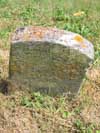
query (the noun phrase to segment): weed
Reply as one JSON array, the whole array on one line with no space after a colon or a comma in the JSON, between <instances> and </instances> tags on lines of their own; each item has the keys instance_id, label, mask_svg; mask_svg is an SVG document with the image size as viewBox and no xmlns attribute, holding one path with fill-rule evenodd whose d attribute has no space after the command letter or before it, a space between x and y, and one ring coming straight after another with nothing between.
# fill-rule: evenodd
<instances>
[{"instance_id":1,"label":"weed","mask_svg":"<svg viewBox=\"0 0 100 133\"><path fill-rule=\"evenodd\" d=\"M96 125L92 123L93 124L87 124L87 125L82 121L79 119L77 119L74 124L75 124L76 127L78 132L85 133L93 133L94 131L98 132L100 130L95 130Z\"/></svg>"},{"instance_id":2,"label":"weed","mask_svg":"<svg viewBox=\"0 0 100 133\"><path fill-rule=\"evenodd\" d=\"M53 14L53 18L51 18L55 21L63 21L67 19L66 12L65 13L64 9L58 7L58 8L55 9Z\"/></svg>"},{"instance_id":3,"label":"weed","mask_svg":"<svg viewBox=\"0 0 100 133\"><path fill-rule=\"evenodd\" d=\"M100 133L100 130L96 130L96 133Z\"/></svg>"},{"instance_id":4,"label":"weed","mask_svg":"<svg viewBox=\"0 0 100 133\"><path fill-rule=\"evenodd\" d=\"M0 38L7 38L9 33L9 30L7 29L3 29L1 30L0 31Z\"/></svg>"},{"instance_id":5,"label":"weed","mask_svg":"<svg viewBox=\"0 0 100 133\"><path fill-rule=\"evenodd\" d=\"M7 5L8 0L0 0L0 6L3 6Z\"/></svg>"},{"instance_id":6,"label":"weed","mask_svg":"<svg viewBox=\"0 0 100 133\"><path fill-rule=\"evenodd\" d=\"M20 18L24 19L22 20L34 19L35 18L35 14L34 14L36 11L37 10L33 7L27 7L23 8L22 12L20 14Z\"/></svg>"},{"instance_id":7,"label":"weed","mask_svg":"<svg viewBox=\"0 0 100 133\"><path fill-rule=\"evenodd\" d=\"M28 107L33 107L33 104L31 100L27 97L22 97L21 101L21 105Z\"/></svg>"}]
</instances>

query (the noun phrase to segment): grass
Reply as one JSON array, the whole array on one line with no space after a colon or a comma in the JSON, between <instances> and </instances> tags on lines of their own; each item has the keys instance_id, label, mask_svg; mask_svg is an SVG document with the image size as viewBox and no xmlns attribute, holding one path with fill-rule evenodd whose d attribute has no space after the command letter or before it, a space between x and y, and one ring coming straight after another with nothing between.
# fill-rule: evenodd
<instances>
[{"instance_id":1,"label":"grass","mask_svg":"<svg viewBox=\"0 0 100 133\"><path fill-rule=\"evenodd\" d=\"M93 65L92 63L92 68L90 78L92 74L92 78L86 79L86 83L81 92L79 96L75 99L71 101L65 97L60 97L54 98L47 96L42 95L39 93L27 94L27 95L20 92L23 95L16 97L16 93L6 97L4 95L3 98L6 99L4 103L0 102L0 107L5 106L3 107L10 108L14 108L18 106L23 107L30 109L34 109L35 110L36 118L37 119L42 132L48 132L48 128L54 126L60 131L54 131L54 127L51 132L71 132L90 133L94 132L99 133L100 131L100 126L98 117L99 113L100 101L100 73L97 80L96 73L99 73L100 61L100 4L100 0L21 0L0 0L0 50L2 51L0 54L0 78L7 78L8 68L8 62L10 43L10 38L15 29L19 27L31 25L48 27L57 27L57 28L71 31L76 32L80 34L89 40L94 44L95 52L95 59ZM48 120L48 123L52 121L51 125L47 125L47 127L43 126L47 124L44 122L44 119ZM94 113L91 117L91 112L95 112L95 116L93 117ZM12 96L14 100L10 101ZM66 125L69 127L62 128ZM57 125L56 120L60 124ZM80 15L74 15L78 13ZM62 127L60 130L60 126Z\"/></svg>"}]
</instances>

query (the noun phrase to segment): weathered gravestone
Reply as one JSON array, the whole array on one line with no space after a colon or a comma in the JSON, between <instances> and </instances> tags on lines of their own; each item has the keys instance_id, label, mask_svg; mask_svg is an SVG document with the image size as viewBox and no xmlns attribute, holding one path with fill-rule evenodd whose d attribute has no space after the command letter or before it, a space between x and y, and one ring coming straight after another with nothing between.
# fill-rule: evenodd
<instances>
[{"instance_id":1,"label":"weathered gravestone","mask_svg":"<svg viewBox=\"0 0 100 133\"><path fill-rule=\"evenodd\" d=\"M85 73L86 70L93 59L94 57L94 52L93 45L88 41L81 36L75 33L69 32L67 31L49 28L35 27L25 27L17 29L12 38L11 46L10 59L10 64L9 68L10 78L12 80L18 84L21 84L29 88L34 91L38 91L52 95L54 95L71 92L73 94L79 92L79 89L82 83Z\"/></svg>"}]
</instances>

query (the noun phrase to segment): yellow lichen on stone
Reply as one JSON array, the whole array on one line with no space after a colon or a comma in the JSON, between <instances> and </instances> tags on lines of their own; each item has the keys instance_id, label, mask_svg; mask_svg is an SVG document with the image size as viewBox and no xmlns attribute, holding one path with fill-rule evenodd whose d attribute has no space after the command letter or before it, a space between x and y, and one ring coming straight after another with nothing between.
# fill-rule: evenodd
<instances>
[{"instance_id":1,"label":"yellow lichen on stone","mask_svg":"<svg viewBox=\"0 0 100 133\"><path fill-rule=\"evenodd\" d=\"M87 47L84 43L84 39L79 35L76 35L74 38L75 41L79 42L82 48L86 48Z\"/></svg>"},{"instance_id":2,"label":"yellow lichen on stone","mask_svg":"<svg viewBox=\"0 0 100 133\"><path fill-rule=\"evenodd\" d=\"M82 37L80 35L76 35L74 38L74 40L75 40L82 43L84 41Z\"/></svg>"}]
</instances>

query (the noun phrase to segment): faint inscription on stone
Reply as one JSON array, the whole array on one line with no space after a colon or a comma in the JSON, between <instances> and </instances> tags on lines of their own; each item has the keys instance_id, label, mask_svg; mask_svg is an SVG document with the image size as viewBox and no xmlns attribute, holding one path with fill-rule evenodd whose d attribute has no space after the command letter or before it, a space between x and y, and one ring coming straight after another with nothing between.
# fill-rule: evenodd
<instances>
[{"instance_id":1,"label":"faint inscription on stone","mask_svg":"<svg viewBox=\"0 0 100 133\"><path fill-rule=\"evenodd\" d=\"M10 57L9 74L10 72L9 78L15 82L19 84L29 88L29 89L34 91L38 91L52 95L56 95L70 92L74 94L75 93L79 92L79 89L82 83L86 70L91 62L94 58L94 49L92 44L81 36L75 33L57 29L38 27L26 27L22 28L19 28L14 34L12 38L11 47Z\"/></svg>"}]
</instances>

